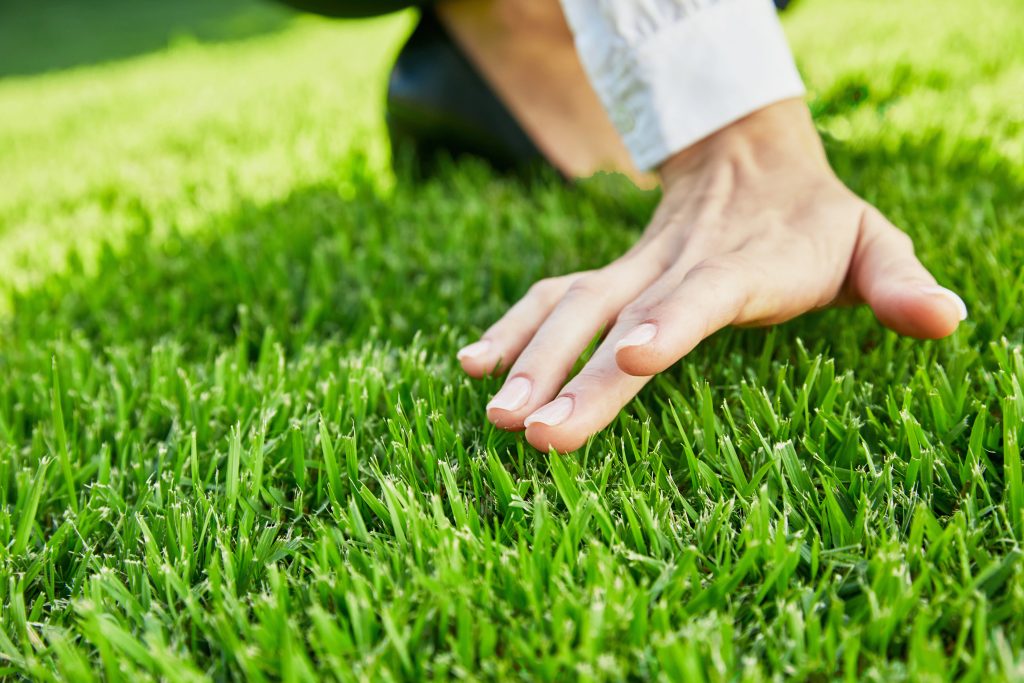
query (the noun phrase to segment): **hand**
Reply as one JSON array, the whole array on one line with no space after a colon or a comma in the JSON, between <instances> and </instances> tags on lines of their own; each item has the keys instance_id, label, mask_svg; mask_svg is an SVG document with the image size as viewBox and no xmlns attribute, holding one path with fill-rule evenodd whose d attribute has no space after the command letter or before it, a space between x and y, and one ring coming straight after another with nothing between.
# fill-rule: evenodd
<instances>
[{"instance_id":1,"label":"hand","mask_svg":"<svg viewBox=\"0 0 1024 683\"><path fill-rule=\"evenodd\" d=\"M526 439L537 449L567 451L581 447L590 435L606 426L653 375L671 366L712 333L728 325L772 325L830 304L866 302L882 323L902 334L925 339L950 335L968 314L961 298L941 286L915 256L911 240L876 209L850 192L832 173L806 107L798 100L790 100L767 107L731 125L670 159L661 169L664 197L643 237L625 255L601 269L541 280L476 342L458 352L463 368L474 377L509 369L508 380L488 405L488 418L501 429L526 430ZM593 336L608 326L606 337L580 373L565 385L572 367Z\"/></svg>"}]
</instances>

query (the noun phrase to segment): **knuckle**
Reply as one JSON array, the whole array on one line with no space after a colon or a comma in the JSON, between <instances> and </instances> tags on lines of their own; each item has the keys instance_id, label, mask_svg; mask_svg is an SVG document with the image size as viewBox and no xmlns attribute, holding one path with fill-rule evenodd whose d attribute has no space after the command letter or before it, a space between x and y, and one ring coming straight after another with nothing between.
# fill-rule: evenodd
<instances>
[{"instance_id":1,"label":"knuckle","mask_svg":"<svg viewBox=\"0 0 1024 683\"><path fill-rule=\"evenodd\" d=\"M566 298L588 298L601 296L605 288L603 284L603 279L593 273L578 277L568 288L565 294Z\"/></svg>"},{"instance_id":2,"label":"knuckle","mask_svg":"<svg viewBox=\"0 0 1024 683\"><path fill-rule=\"evenodd\" d=\"M566 289L565 280L566 275L558 277L549 277L538 280L531 285L527 292L527 297L531 298L544 303L550 303L559 298Z\"/></svg>"},{"instance_id":3,"label":"knuckle","mask_svg":"<svg viewBox=\"0 0 1024 683\"><path fill-rule=\"evenodd\" d=\"M688 243L675 250L662 250L652 255L651 268L654 272L661 274L670 271L680 263L684 263L687 256L694 248Z\"/></svg>"},{"instance_id":4,"label":"knuckle","mask_svg":"<svg viewBox=\"0 0 1024 683\"><path fill-rule=\"evenodd\" d=\"M723 254L701 260L692 267L687 275L687 279L694 279L706 276L725 274L734 272L738 266L738 258L731 254Z\"/></svg>"},{"instance_id":5,"label":"knuckle","mask_svg":"<svg viewBox=\"0 0 1024 683\"><path fill-rule=\"evenodd\" d=\"M608 382L613 381L618 377L619 371L616 369L601 367L584 367L573 379L571 390L569 386L563 393L578 393L586 390L591 387L599 387L607 385Z\"/></svg>"},{"instance_id":6,"label":"knuckle","mask_svg":"<svg viewBox=\"0 0 1024 683\"><path fill-rule=\"evenodd\" d=\"M914 243L912 238L908 234L897 228L893 228L891 238L896 246L907 253L912 254L914 253Z\"/></svg>"},{"instance_id":7,"label":"knuckle","mask_svg":"<svg viewBox=\"0 0 1024 683\"><path fill-rule=\"evenodd\" d=\"M618 317L619 321L630 323L639 323L645 320L653 319L657 316L652 315L654 311L653 307L643 303L633 302L625 306Z\"/></svg>"},{"instance_id":8,"label":"knuckle","mask_svg":"<svg viewBox=\"0 0 1024 683\"><path fill-rule=\"evenodd\" d=\"M770 288L774 286L756 263L749 263L736 252L716 256L698 263L688 274L686 280L690 286L685 290L692 296L696 287L706 294L705 299L716 301L723 309L740 316L747 308L755 295L756 283L761 282L763 288Z\"/></svg>"},{"instance_id":9,"label":"knuckle","mask_svg":"<svg viewBox=\"0 0 1024 683\"><path fill-rule=\"evenodd\" d=\"M689 249L690 236L680 238L674 235L667 236L662 234L650 236L641 247L619 259L617 263L623 265L638 263L646 271L662 274L669 270L684 258Z\"/></svg>"}]
</instances>

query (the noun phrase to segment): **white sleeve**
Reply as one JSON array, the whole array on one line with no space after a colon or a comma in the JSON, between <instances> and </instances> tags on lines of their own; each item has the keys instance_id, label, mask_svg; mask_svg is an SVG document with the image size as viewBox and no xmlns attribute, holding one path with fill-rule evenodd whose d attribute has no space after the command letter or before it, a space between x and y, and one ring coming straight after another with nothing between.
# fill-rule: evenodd
<instances>
[{"instance_id":1,"label":"white sleeve","mask_svg":"<svg viewBox=\"0 0 1024 683\"><path fill-rule=\"evenodd\" d=\"M591 82L640 169L652 169L674 154L730 123L769 104L805 94L772 0L561 0L564 11L574 34L578 53Z\"/></svg>"}]
</instances>

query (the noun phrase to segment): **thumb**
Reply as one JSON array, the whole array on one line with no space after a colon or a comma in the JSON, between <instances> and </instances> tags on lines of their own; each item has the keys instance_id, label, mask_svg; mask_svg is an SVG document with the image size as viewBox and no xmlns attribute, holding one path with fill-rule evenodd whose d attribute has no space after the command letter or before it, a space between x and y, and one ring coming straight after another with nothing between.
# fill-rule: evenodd
<instances>
[{"instance_id":1,"label":"thumb","mask_svg":"<svg viewBox=\"0 0 1024 683\"><path fill-rule=\"evenodd\" d=\"M851 282L856 293L866 301L881 322L898 333L923 339L937 339L950 335L967 316L967 306L956 293L937 284L935 279L915 256L912 241L906 234L894 226L875 207L868 207L862 219L861 237L855 253L851 270Z\"/></svg>"}]
</instances>

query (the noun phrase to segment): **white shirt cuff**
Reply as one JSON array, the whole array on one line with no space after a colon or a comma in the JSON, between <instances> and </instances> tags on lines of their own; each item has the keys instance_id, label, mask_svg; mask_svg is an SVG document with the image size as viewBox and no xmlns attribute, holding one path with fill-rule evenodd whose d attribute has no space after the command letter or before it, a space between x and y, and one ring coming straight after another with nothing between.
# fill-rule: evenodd
<instances>
[{"instance_id":1,"label":"white shirt cuff","mask_svg":"<svg viewBox=\"0 0 1024 683\"><path fill-rule=\"evenodd\" d=\"M575 37L578 53L592 83L639 169L653 169L677 152L750 113L780 100L803 96L804 90L772 0L561 0Z\"/></svg>"}]
</instances>

